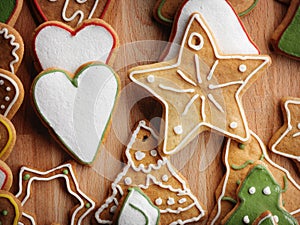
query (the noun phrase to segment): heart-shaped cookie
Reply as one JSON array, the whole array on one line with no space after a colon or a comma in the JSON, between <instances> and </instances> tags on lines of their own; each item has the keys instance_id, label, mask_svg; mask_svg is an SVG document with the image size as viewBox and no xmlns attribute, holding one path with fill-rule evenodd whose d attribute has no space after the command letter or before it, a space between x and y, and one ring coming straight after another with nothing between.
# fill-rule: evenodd
<instances>
[{"instance_id":1,"label":"heart-shaped cookie","mask_svg":"<svg viewBox=\"0 0 300 225\"><path fill-rule=\"evenodd\" d=\"M15 74L17 71L22 61L23 56L24 52L24 46L22 38L20 34L15 29L10 26L3 23L0 23L0 53L1 51L0 58L0 68L10 71L10 72Z\"/></svg>"},{"instance_id":2,"label":"heart-shaped cookie","mask_svg":"<svg viewBox=\"0 0 300 225\"><path fill-rule=\"evenodd\" d=\"M21 10L23 4L23 0L1 0L0 3L0 22L3 23L10 24L8 25L13 26L15 23L18 17Z\"/></svg>"},{"instance_id":3,"label":"heart-shaped cookie","mask_svg":"<svg viewBox=\"0 0 300 225\"><path fill-rule=\"evenodd\" d=\"M0 115L0 160L1 160L5 161L8 157L13 148L14 145L16 140L16 132L14 127L12 123L5 117L4 116Z\"/></svg>"},{"instance_id":4,"label":"heart-shaped cookie","mask_svg":"<svg viewBox=\"0 0 300 225\"><path fill-rule=\"evenodd\" d=\"M59 22L47 22L38 27L34 36L34 53L42 70L45 70L49 68L59 68L70 72L75 73L78 68L84 64L93 61L107 62L111 54L112 50L118 46L118 39L114 30L105 21L98 19L94 19L92 20L86 21L79 27L75 30L72 28Z\"/></svg>"},{"instance_id":5,"label":"heart-shaped cookie","mask_svg":"<svg viewBox=\"0 0 300 225\"><path fill-rule=\"evenodd\" d=\"M10 169L6 163L1 160L0 161L0 190L10 191L8 190L11 188L12 182L13 177L11 169Z\"/></svg>"},{"instance_id":6,"label":"heart-shaped cookie","mask_svg":"<svg viewBox=\"0 0 300 225\"><path fill-rule=\"evenodd\" d=\"M84 65L73 78L63 70L47 70L41 73L35 80L32 87L32 95L35 107L38 113L45 123L53 132L56 138L73 157L79 162L83 164L89 164L93 162L98 151L98 148L105 135L119 90L119 83L118 78L111 68L106 65L99 62Z\"/></svg>"},{"instance_id":7,"label":"heart-shaped cookie","mask_svg":"<svg viewBox=\"0 0 300 225\"><path fill-rule=\"evenodd\" d=\"M78 0L74 1L66 0L33 0L34 7L35 7L39 17L43 21L59 21L64 23L70 26L75 27L79 24L85 20L93 18L103 18L104 15L111 1L111 0L80 1Z\"/></svg>"}]
</instances>

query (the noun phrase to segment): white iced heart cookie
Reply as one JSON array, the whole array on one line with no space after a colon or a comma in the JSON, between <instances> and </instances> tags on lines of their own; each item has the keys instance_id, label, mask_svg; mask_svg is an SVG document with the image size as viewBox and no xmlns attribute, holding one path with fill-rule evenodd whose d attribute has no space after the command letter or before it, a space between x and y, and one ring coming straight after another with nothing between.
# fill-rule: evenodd
<instances>
[{"instance_id":1,"label":"white iced heart cookie","mask_svg":"<svg viewBox=\"0 0 300 225\"><path fill-rule=\"evenodd\" d=\"M109 66L98 62L84 65L76 74L72 79L65 71L59 70L47 70L41 73L35 80L32 87L32 95L35 107L39 115L56 136L56 138L75 159L83 164L89 164L93 162L97 153L101 140L103 140L119 91L119 81L117 76Z\"/></svg>"},{"instance_id":2,"label":"white iced heart cookie","mask_svg":"<svg viewBox=\"0 0 300 225\"><path fill-rule=\"evenodd\" d=\"M88 20L82 23L78 28L74 29L60 22L55 21L45 22L36 29L34 37L34 53L41 69L44 70L51 68L59 68L72 73L75 73L78 68L84 64L89 62L96 61L107 62L111 54L112 50L118 46L118 39L114 30L105 21L98 19L91 19L93 20Z\"/></svg>"}]
</instances>

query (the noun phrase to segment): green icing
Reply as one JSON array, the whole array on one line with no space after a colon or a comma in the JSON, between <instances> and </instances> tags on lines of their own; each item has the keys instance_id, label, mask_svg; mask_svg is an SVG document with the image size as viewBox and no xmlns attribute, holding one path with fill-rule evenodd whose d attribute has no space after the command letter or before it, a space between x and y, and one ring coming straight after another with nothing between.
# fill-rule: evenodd
<instances>
[{"instance_id":1,"label":"green icing","mask_svg":"<svg viewBox=\"0 0 300 225\"><path fill-rule=\"evenodd\" d=\"M297 221L286 211L281 207L280 202L279 204L282 191L281 188L266 168L262 165L257 165L251 170L241 185L239 191L238 196L240 200L240 203L236 209L225 223L227 225L244 225L243 219L247 215L251 224L263 213L268 210L272 213L273 216L277 216L281 224L288 225L298 225ZM269 194L264 194L264 190L268 187L269 191Z\"/></svg>"},{"instance_id":2,"label":"green icing","mask_svg":"<svg viewBox=\"0 0 300 225\"><path fill-rule=\"evenodd\" d=\"M160 19L165 22L167 23L171 23L169 24L173 23L173 20L171 20L162 15L162 9L164 5L166 0L165 0L161 1L161 2L157 10L158 15L159 19Z\"/></svg>"},{"instance_id":3,"label":"green icing","mask_svg":"<svg viewBox=\"0 0 300 225\"><path fill-rule=\"evenodd\" d=\"M253 160L249 160L247 161L243 164L238 166L239 165L235 165L233 164L232 163L231 168L235 170L240 170L246 168L249 164L253 164L255 162Z\"/></svg>"},{"instance_id":4,"label":"green icing","mask_svg":"<svg viewBox=\"0 0 300 225\"><path fill-rule=\"evenodd\" d=\"M247 14L254 9L255 5L256 6L258 2L258 0L255 0L251 6L247 9L245 11L241 12L238 14L240 17L246 15Z\"/></svg>"},{"instance_id":5,"label":"green icing","mask_svg":"<svg viewBox=\"0 0 300 225\"><path fill-rule=\"evenodd\" d=\"M11 16L14 11L16 3L16 0L1 0L0 3L0 22L5 23L9 20Z\"/></svg>"},{"instance_id":6,"label":"green icing","mask_svg":"<svg viewBox=\"0 0 300 225\"><path fill-rule=\"evenodd\" d=\"M279 49L287 54L292 55L290 56L300 57L300 6L299 6L296 12L294 17L289 25L283 33L279 40L278 47Z\"/></svg>"},{"instance_id":7,"label":"green icing","mask_svg":"<svg viewBox=\"0 0 300 225\"><path fill-rule=\"evenodd\" d=\"M225 196L223 197L222 198L223 201L228 201L235 205L237 202L236 200L230 197Z\"/></svg>"},{"instance_id":8,"label":"green icing","mask_svg":"<svg viewBox=\"0 0 300 225\"><path fill-rule=\"evenodd\" d=\"M144 217L146 222L145 225L148 225L149 224L149 220L146 214L140 209L136 206L132 204L129 204L129 206L141 213Z\"/></svg>"},{"instance_id":9,"label":"green icing","mask_svg":"<svg viewBox=\"0 0 300 225\"><path fill-rule=\"evenodd\" d=\"M282 189L282 193L286 192L288 188L288 181L286 176L283 176L284 184L284 188Z\"/></svg>"}]
</instances>

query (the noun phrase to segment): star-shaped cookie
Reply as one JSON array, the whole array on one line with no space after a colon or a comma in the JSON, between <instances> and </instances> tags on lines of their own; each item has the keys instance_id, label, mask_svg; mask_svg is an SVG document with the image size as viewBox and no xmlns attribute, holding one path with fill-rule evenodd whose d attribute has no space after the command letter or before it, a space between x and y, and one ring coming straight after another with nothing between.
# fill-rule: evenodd
<instances>
[{"instance_id":1,"label":"star-shaped cookie","mask_svg":"<svg viewBox=\"0 0 300 225\"><path fill-rule=\"evenodd\" d=\"M300 162L300 148L299 150L300 144L300 98L294 98L290 97L288 98L284 98L281 103L281 107L283 112L284 118L284 123L282 127L277 130L271 139L269 143L269 147L274 153L290 158L294 159Z\"/></svg>"},{"instance_id":2,"label":"star-shaped cookie","mask_svg":"<svg viewBox=\"0 0 300 225\"><path fill-rule=\"evenodd\" d=\"M206 130L211 129L231 138L244 142L249 139L249 131L241 101L241 97L247 89L258 77L271 61L269 57L265 55L222 55L219 51L213 36L201 15L195 12L191 17L183 37L181 47L177 59L165 62L133 68L129 73L130 79L147 90L159 100L164 106L164 117L165 121L164 126L165 137L164 148L164 153L169 154L179 151L198 134Z\"/></svg>"}]
</instances>

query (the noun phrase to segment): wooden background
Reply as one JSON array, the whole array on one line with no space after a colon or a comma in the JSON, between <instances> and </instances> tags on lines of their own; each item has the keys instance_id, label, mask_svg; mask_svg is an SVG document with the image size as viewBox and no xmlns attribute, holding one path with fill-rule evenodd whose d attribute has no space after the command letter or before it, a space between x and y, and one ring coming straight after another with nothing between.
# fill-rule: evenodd
<instances>
[{"instance_id":1,"label":"wooden background","mask_svg":"<svg viewBox=\"0 0 300 225\"><path fill-rule=\"evenodd\" d=\"M77 164L76 170L81 189L97 202L98 207L106 197L110 184L121 169L122 165L120 160L122 152L130 134L130 129L134 123L144 118L141 109L145 116L149 117L157 111L152 108L158 105L145 102L138 105L133 105L131 99L139 93L140 89L132 87L126 75L126 68L121 67L128 65L133 66L136 62L155 61L163 49L164 43L154 46L147 42L151 48L145 48L146 45L136 43L132 46L125 43L147 40L156 40L167 41L171 30L159 24L152 19L152 9L156 0L114 0L104 19L113 26L118 34L122 45L117 57L119 61L115 68L120 69L119 74L123 85L127 90L122 92L118 108L119 116L114 116L112 127L96 161L91 167L85 167ZM257 133L266 144L271 136L282 125L282 118L278 100L285 96L300 97L299 89L300 79L300 62L296 61L271 53L268 47L270 38L274 29L278 26L286 12L287 7L272 0L260 0L253 12L241 19L250 35L258 46L263 54L270 54L273 62L263 77L254 84L243 97L243 101L250 128ZM48 170L71 159L51 137L34 112L31 105L29 92L32 80L38 73L34 68L31 53L32 32L38 24L32 16L29 1L25 1L19 18L15 27L21 34L25 43L25 54L23 62L17 74L23 82L26 93L24 102L20 110L12 120L17 130L17 142L13 152L6 162L12 169L14 176L14 184L11 190L15 194L18 190L18 176L19 168L24 165L43 170ZM172 157L173 163L189 180L193 193L211 210L215 203L214 196L214 191L224 173L224 169L221 162L220 148L214 148L217 156L208 150L205 156L203 151L197 144L197 139L182 152ZM32 196L26 205L25 210L35 214L39 225L47 225L55 222L64 225L68 224L68 213L77 202L66 192L64 184L56 180L47 183L39 182L33 184ZM271 155L274 160L282 165L286 165L299 182L294 165L288 160ZM212 134L208 139L219 147L221 142L220 138ZM88 225L93 214L83 222ZM206 170L205 166L212 161L211 165ZM205 136L200 135L199 140Z\"/></svg>"}]
</instances>

